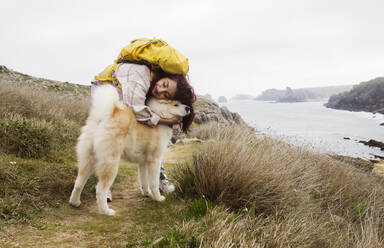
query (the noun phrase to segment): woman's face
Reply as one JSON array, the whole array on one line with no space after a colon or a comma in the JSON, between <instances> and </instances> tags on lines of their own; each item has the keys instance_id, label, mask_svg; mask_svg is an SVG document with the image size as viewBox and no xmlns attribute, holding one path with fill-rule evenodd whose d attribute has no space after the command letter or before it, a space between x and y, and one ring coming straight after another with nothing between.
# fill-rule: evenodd
<instances>
[{"instance_id":1,"label":"woman's face","mask_svg":"<svg viewBox=\"0 0 384 248\"><path fill-rule=\"evenodd\" d=\"M169 100L173 99L177 89L177 82L169 78L163 78L156 82L156 83L151 92L153 96L154 97L158 99L169 99Z\"/></svg>"}]
</instances>

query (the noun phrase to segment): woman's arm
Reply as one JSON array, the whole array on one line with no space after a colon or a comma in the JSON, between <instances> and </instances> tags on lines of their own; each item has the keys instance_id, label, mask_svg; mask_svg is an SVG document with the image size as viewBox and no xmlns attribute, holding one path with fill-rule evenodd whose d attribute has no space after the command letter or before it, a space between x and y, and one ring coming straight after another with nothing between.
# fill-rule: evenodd
<instances>
[{"instance_id":1,"label":"woman's arm","mask_svg":"<svg viewBox=\"0 0 384 248\"><path fill-rule=\"evenodd\" d=\"M122 86L122 91L123 101L127 106L131 107L136 116L136 120L150 126L155 126L158 124L172 125L181 123L182 119L181 117L175 117L168 119L160 118L157 114L152 112L149 107L145 105L146 95L150 85L150 72L148 68L144 65L128 64L119 64L116 71L115 75L121 84Z\"/></svg>"},{"instance_id":2,"label":"woman's arm","mask_svg":"<svg viewBox=\"0 0 384 248\"><path fill-rule=\"evenodd\" d=\"M174 117L173 117L169 119L160 118L158 124L165 124L167 125L180 124L182 120L182 117L176 117L178 116Z\"/></svg>"},{"instance_id":3,"label":"woman's arm","mask_svg":"<svg viewBox=\"0 0 384 248\"><path fill-rule=\"evenodd\" d=\"M150 71L148 67L144 65L130 64L128 63L118 64L115 74L116 77L122 86L122 92L123 102L132 109L136 117L136 120L150 126L156 126L161 118L155 113L153 113L149 107L145 105L146 95L149 89L150 85Z\"/></svg>"}]
</instances>

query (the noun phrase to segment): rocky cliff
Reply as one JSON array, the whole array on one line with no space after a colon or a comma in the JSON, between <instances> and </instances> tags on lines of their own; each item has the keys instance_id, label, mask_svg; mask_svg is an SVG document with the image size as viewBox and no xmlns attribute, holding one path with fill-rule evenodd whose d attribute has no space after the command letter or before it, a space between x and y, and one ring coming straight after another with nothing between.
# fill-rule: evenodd
<instances>
[{"instance_id":1,"label":"rocky cliff","mask_svg":"<svg viewBox=\"0 0 384 248\"><path fill-rule=\"evenodd\" d=\"M238 113L233 113L228 110L225 106L221 107L214 101L203 98L198 98L195 104L196 112L195 123L200 124L207 122L213 121L218 122L225 125L230 124L235 124L246 125L246 124Z\"/></svg>"},{"instance_id":2,"label":"rocky cliff","mask_svg":"<svg viewBox=\"0 0 384 248\"><path fill-rule=\"evenodd\" d=\"M384 114L384 77L380 77L366 82L363 82L358 85L354 86L353 89L348 92L346 92L331 96L328 102L324 105L329 108L340 109L352 111L357 111L378 112Z\"/></svg>"}]
</instances>

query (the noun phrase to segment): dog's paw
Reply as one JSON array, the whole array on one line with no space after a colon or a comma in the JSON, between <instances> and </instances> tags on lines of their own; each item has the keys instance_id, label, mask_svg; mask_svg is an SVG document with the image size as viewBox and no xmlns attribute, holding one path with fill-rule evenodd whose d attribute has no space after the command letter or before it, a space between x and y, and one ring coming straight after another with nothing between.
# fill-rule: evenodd
<instances>
[{"instance_id":1,"label":"dog's paw","mask_svg":"<svg viewBox=\"0 0 384 248\"><path fill-rule=\"evenodd\" d=\"M81 205L81 201L77 201L71 200L69 202L70 205L77 208Z\"/></svg>"},{"instance_id":2,"label":"dog's paw","mask_svg":"<svg viewBox=\"0 0 384 248\"><path fill-rule=\"evenodd\" d=\"M109 209L104 210L106 211L100 211L100 214L102 214L110 216L114 216L116 212L115 210L109 208Z\"/></svg>"},{"instance_id":3,"label":"dog's paw","mask_svg":"<svg viewBox=\"0 0 384 248\"><path fill-rule=\"evenodd\" d=\"M164 196L160 195L157 199L154 200L161 202L165 200L166 198Z\"/></svg>"},{"instance_id":4,"label":"dog's paw","mask_svg":"<svg viewBox=\"0 0 384 248\"><path fill-rule=\"evenodd\" d=\"M112 209L108 209L106 214L110 216L114 216L116 212L116 211Z\"/></svg>"},{"instance_id":5,"label":"dog's paw","mask_svg":"<svg viewBox=\"0 0 384 248\"><path fill-rule=\"evenodd\" d=\"M149 190L145 190L141 189L141 194L146 197L152 197L152 195L150 191Z\"/></svg>"}]
</instances>

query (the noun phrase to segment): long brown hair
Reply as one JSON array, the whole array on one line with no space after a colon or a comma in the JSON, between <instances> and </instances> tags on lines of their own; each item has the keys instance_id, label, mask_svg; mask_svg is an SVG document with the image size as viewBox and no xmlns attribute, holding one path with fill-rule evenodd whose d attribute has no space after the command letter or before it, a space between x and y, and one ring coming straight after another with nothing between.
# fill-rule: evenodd
<instances>
[{"instance_id":1,"label":"long brown hair","mask_svg":"<svg viewBox=\"0 0 384 248\"><path fill-rule=\"evenodd\" d=\"M160 69L154 71L153 77L151 81L150 89L148 91L146 98L148 99L152 96L152 92L153 88L158 81L163 78L169 78L177 82L177 88L174 96L172 100L176 100L181 102L181 103L190 107L190 114L184 117L182 121L182 130L185 134L191 125L194 119L195 115L193 104L196 100L196 96L192 87L185 76L180 74L173 74L167 73Z\"/></svg>"}]
</instances>

